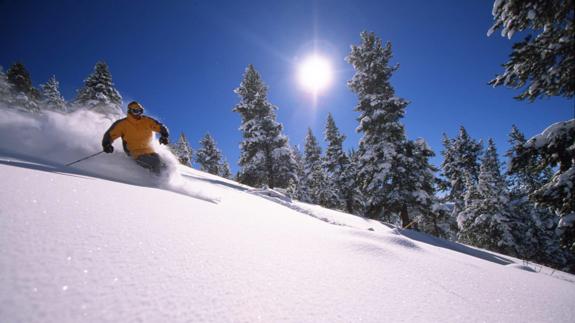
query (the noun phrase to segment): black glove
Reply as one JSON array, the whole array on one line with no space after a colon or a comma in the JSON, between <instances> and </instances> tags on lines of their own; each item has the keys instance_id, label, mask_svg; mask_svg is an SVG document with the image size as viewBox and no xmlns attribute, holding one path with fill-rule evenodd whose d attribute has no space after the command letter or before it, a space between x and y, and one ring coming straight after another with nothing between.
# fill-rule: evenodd
<instances>
[{"instance_id":1,"label":"black glove","mask_svg":"<svg viewBox=\"0 0 575 323\"><path fill-rule=\"evenodd\" d=\"M160 144L168 145L169 143L168 137L166 136L161 136L159 140Z\"/></svg>"},{"instance_id":2,"label":"black glove","mask_svg":"<svg viewBox=\"0 0 575 323\"><path fill-rule=\"evenodd\" d=\"M114 149L112 145L110 144L106 144L108 145L103 145L103 151L106 153L113 153Z\"/></svg>"}]
</instances>

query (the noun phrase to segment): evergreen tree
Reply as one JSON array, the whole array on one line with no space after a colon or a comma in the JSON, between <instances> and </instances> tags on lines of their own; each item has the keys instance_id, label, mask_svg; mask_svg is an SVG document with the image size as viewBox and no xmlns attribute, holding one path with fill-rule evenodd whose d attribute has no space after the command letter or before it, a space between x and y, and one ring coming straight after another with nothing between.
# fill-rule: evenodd
<instances>
[{"instance_id":1,"label":"evergreen tree","mask_svg":"<svg viewBox=\"0 0 575 323\"><path fill-rule=\"evenodd\" d=\"M361 32L361 45L353 45L350 55L346 59L354 68L356 72L348 84L352 91L356 93L359 101L355 109L360 113L358 131L364 134L360 141L358 173L367 202L367 216L374 219L381 219L385 214L389 219L390 213L404 213L406 205L395 193L400 189L396 176L401 170L403 159L400 155L406 140L403 126L400 121L403 116L407 101L394 95L394 91L389 79L398 67L388 65L392 55L390 42L383 47L379 38L373 33Z\"/></svg>"},{"instance_id":2,"label":"evergreen tree","mask_svg":"<svg viewBox=\"0 0 575 323\"><path fill-rule=\"evenodd\" d=\"M520 169L514 169L513 171L509 170L510 178L510 183L511 193L519 196L531 193L540 188L551 179L553 172L551 167L547 166L542 169L539 168L540 156L532 155L525 162ZM506 155L509 159L513 159L516 155L518 151L521 151L527 140L522 132L513 124L509 136L509 143L511 148L507 151Z\"/></svg>"},{"instance_id":3,"label":"evergreen tree","mask_svg":"<svg viewBox=\"0 0 575 323\"><path fill-rule=\"evenodd\" d=\"M328 181L327 175L323 167L321 153L321 149L314 134L309 127L305 140L303 167L304 173L302 186L304 193L304 201L328 207L334 207L333 200L337 199L337 195L333 192L333 188Z\"/></svg>"},{"instance_id":4,"label":"evergreen tree","mask_svg":"<svg viewBox=\"0 0 575 323\"><path fill-rule=\"evenodd\" d=\"M465 189L469 186L465 184L466 176L469 176L469 180L476 183L478 179L479 169L479 165L478 160L482 150L482 146L481 142L473 140L468 134L465 128L461 125L459 133L457 138L450 139L444 134L443 144L445 149L442 152L444 159L441 165L442 175L445 179L441 183L440 188L448 193L444 200L454 204L452 216L456 217L458 212L462 211L465 194Z\"/></svg>"},{"instance_id":5,"label":"evergreen tree","mask_svg":"<svg viewBox=\"0 0 575 323\"><path fill-rule=\"evenodd\" d=\"M74 103L80 108L84 108L96 112L108 115L122 115L122 98L118 91L114 88L114 84L112 81L112 76L109 70L108 65L104 62L100 61L95 66L93 71L84 82L84 86L79 90Z\"/></svg>"},{"instance_id":6,"label":"evergreen tree","mask_svg":"<svg viewBox=\"0 0 575 323\"><path fill-rule=\"evenodd\" d=\"M39 99L39 94L37 90L33 87L31 77L28 71L22 63L15 63L8 69L7 74L8 79L12 84L16 92L23 93L27 95L32 99L37 100Z\"/></svg>"},{"instance_id":7,"label":"evergreen tree","mask_svg":"<svg viewBox=\"0 0 575 323\"><path fill-rule=\"evenodd\" d=\"M227 160L224 157L223 161L220 166L220 171L219 176L220 176L227 179L232 179L232 175L230 166Z\"/></svg>"},{"instance_id":8,"label":"evergreen tree","mask_svg":"<svg viewBox=\"0 0 575 323\"><path fill-rule=\"evenodd\" d=\"M450 236L450 218L445 209L441 207L439 202L435 195L435 172L438 170L430 164L429 159L436 155L433 151L427 144L424 139L420 138L415 141L408 141L405 154L407 158L405 165L405 174L402 187L402 192L407 203L409 212L420 230L434 235L440 237L446 238Z\"/></svg>"},{"instance_id":9,"label":"evergreen tree","mask_svg":"<svg viewBox=\"0 0 575 323\"><path fill-rule=\"evenodd\" d=\"M555 123L539 134L530 139L524 144L515 148L510 165L510 172L520 171L535 160L535 169L542 170L548 167L558 167L551 179L538 189L530 194L530 198L541 206L550 208L560 217L558 228L562 245L569 250L575 257L575 184L575 144L575 118L567 121ZM575 271L573 264L570 271Z\"/></svg>"},{"instance_id":10,"label":"evergreen tree","mask_svg":"<svg viewBox=\"0 0 575 323\"><path fill-rule=\"evenodd\" d=\"M343 169L343 165L348 162L347 157L343 151L343 143L346 137L340 133L330 112L328 115L324 134L327 145L325 157L324 164L328 172L335 175L339 175Z\"/></svg>"},{"instance_id":11,"label":"evergreen tree","mask_svg":"<svg viewBox=\"0 0 575 323\"><path fill-rule=\"evenodd\" d=\"M347 154L349 157L349 165L344 170L343 176L344 182L344 194L346 197L346 207L349 213L360 216L365 216L366 204L365 198L361 188L363 187L361 180L358 175L359 171L359 155L357 151L352 148ZM351 207L351 213L349 211Z\"/></svg>"},{"instance_id":12,"label":"evergreen tree","mask_svg":"<svg viewBox=\"0 0 575 323\"><path fill-rule=\"evenodd\" d=\"M550 96L562 96L573 99L575 92L575 55L573 49L575 45L575 28L574 24L575 10L572 1L550 0L527 0L523 1L499 0L494 2L493 13L495 21L488 34L498 29L502 29L501 34L510 38L516 31L522 31L528 34L524 41L515 44L509 61L504 64L505 72L490 82L493 86L503 85L516 88L527 87L525 91L515 98L534 100L539 97ZM551 208L560 218L558 229L561 235L562 245L570 250L571 256L575 258L575 191L574 187L575 177L575 149L573 144L575 136L575 119L554 124L547 128L543 133L532 138L514 152L514 156L511 161L510 171L522 168L535 158L539 160L537 164L539 170L559 165L559 169L545 185L530 194L530 198L540 205ZM571 265L570 270L575 271L575 265Z\"/></svg>"},{"instance_id":13,"label":"evergreen tree","mask_svg":"<svg viewBox=\"0 0 575 323\"><path fill-rule=\"evenodd\" d=\"M15 63L7 71L6 75L14 90L13 103L15 107L31 112L39 112L38 102L40 98L40 94L38 90L33 87L31 78L29 73L23 64L19 63Z\"/></svg>"},{"instance_id":14,"label":"evergreen tree","mask_svg":"<svg viewBox=\"0 0 575 323\"><path fill-rule=\"evenodd\" d=\"M482 248L514 256L519 256L519 240L525 230L522 224L512 213L509 204L509 196L506 190L505 180L501 174L498 158L494 142L490 139L480 167L480 171L477 184L475 184L470 174L465 176L466 190L464 211L460 212L457 219L460 231L458 236L460 241Z\"/></svg>"},{"instance_id":15,"label":"evergreen tree","mask_svg":"<svg viewBox=\"0 0 575 323\"><path fill-rule=\"evenodd\" d=\"M0 67L0 103L7 104L5 105L11 106L14 102L14 96L13 92L14 92L12 84L9 81L1 66Z\"/></svg>"},{"instance_id":16,"label":"evergreen tree","mask_svg":"<svg viewBox=\"0 0 575 323\"><path fill-rule=\"evenodd\" d=\"M302 155L298 146L297 145L292 147L292 154L294 157L296 172L295 170L296 176L290 180L287 189L287 193L291 198L296 199L303 201L305 200L305 188L303 187L304 181L304 170L303 159Z\"/></svg>"},{"instance_id":17,"label":"evergreen tree","mask_svg":"<svg viewBox=\"0 0 575 323\"><path fill-rule=\"evenodd\" d=\"M532 156L521 168L516 168L509 172L509 182L512 212L517 215L525 222L526 228L525 236L523 240L521 257L530 260L560 269L566 264L568 255L560 249L559 239L556 230L560 218L547 208L538 206L528 199L529 195L542 187L552 177L552 169L548 166L542 169L538 168L539 160L538 156ZM515 155L517 150L524 146L527 141L522 132L514 125L509 135L509 142L511 147L506 154L511 160Z\"/></svg>"},{"instance_id":18,"label":"evergreen tree","mask_svg":"<svg viewBox=\"0 0 575 323\"><path fill-rule=\"evenodd\" d=\"M196 153L196 161L200 166L200 170L216 175L220 175L222 166L222 155L220 150L216 147L216 143L212 136L208 132L200 142L201 147Z\"/></svg>"},{"instance_id":19,"label":"evergreen tree","mask_svg":"<svg viewBox=\"0 0 575 323\"><path fill-rule=\"evenodd\" d=\"M531 101L544 96L559 96L572 97L575 93L575 29L574 21L575 7L572 1L556 0L525 0L521 1L507 0L497 0L494 4L492 13L495 20L487 35L491 35L496 30L501 29L501 36L510 38L517 32L522 32L528 34L523 41L514 44L509 60L503 66L506 70L489 83L494 86L502 85L518 89L527 86L525 90L515 98L522 100L527 99Z\"/></svg>"},{"instance_id":20,"label":"evergreen tree","mask_svg":"<svg viewBox=\"0 0 575 323\"><path fill-rule=\"evenodd\" d=\"M240 168L239 181L248 185L260 187L264 186L286 188L291 180L296 179L296 165L292 151L289 146L287 137L282 134L282 125L276 121L275 110L278 108L267 101L267 88L260 76L253 66L249 64L240 85L234 92L240 96L240 103L235 106L234 111L239 113L242 118L241 130L243 135L243 140L240 145L241 153L239 162Z\"/></svg>"},{"instance_id":21,"label":"evergreen tree","mask_svg":"<svg viewBox=\"0 0 575 323\"><path fill-rule=\"evenodd\" d=\"M324 137L327 144L326 152L323 163L328 178L329 186L334 188L335 192L334 193L335 200L331 203L336 208L344 209L351 214L353 211L351 196L349 203L346 203L346 198L345 185L346 179L344 178L345 172L349 166L349 160L343 151L343 142L346 136L340 133L330 112L328 116L324 133Z\"/></svg>"},{"instance_id":22,"label":"evergreen tree","mask_svg":"<svg viewBox=\"0 0 575 323\"><path fill-rule=\"evenodd\" d=\"M188 141L184 133L182 131L178 140L175 144L170 146L172 151L182 165L188 166L192 167L193 154L193 150Z\"/></svg>"},{"instance_id":23,"label":"evergreen tree","mask_svg":"<svg viewBox=\"0 0 575 323\"><path fill-rule=\"evenodd\" d=\"M55 76L51 76L47 83L46 83L41 86L42 90L42 102L44 106L49 109L54 111L65 112L67 111L67 105L59 90L59 83L56 79Z\"/></svg>"}]
</instances>

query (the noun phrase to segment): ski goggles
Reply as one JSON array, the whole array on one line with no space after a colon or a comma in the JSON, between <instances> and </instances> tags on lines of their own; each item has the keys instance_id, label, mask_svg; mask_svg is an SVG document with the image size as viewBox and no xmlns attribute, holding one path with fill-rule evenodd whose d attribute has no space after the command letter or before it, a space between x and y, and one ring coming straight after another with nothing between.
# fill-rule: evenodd
<instances>
[{"instance_id":1,"label":"ski goggles","mask_svg":"<svg viewBox=\"0 0 575 323\"><path fill-rule=\"evenodd\" d=\"M139 116L139 115L143 114L143 110L144 111L142 108L132 108L128 110L129 113L133 115Z\"/></svg>"}]
</instances>

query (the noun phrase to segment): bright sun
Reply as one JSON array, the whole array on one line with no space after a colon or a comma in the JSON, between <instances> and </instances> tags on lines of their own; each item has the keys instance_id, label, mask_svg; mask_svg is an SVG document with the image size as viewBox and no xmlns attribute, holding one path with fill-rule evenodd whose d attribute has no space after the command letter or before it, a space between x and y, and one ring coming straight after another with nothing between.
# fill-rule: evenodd
<instances>
[{"instance_id":1,"label":"bright sun","mask_svg":"<svg viewBox=\"0 0 575 323\"><path fill-rule=\"evenodd\" d=\"M326 59L316 55L308 57L299 67L298 72L298 78L301 85L307 90L315 94L324 89L330 84L332 77L332 72L330 64Z\"/></svg>"}]
</instances>

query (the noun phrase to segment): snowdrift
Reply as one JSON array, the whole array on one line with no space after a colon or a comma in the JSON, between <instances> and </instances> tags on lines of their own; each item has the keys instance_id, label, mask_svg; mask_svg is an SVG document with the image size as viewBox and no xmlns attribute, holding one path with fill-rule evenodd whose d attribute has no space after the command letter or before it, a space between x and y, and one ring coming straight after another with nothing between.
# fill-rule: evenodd
<instances>
[{"instance_id":1,"label":"snowdrift","mask_svg":"<svg viewBox=\"0 0 575 323\"><path fill-rule=\"evenodd\" d=\"M69 116L47 114L37 116L1 111L9 117L0 121L0 322L359 322L409 321L444 322L508 321L571 322L575 316L575 277L508 257L458 244L288 199L277 192L258 190L172 163L170 176L159 179L151 177L122 154L103 155L71 168L61 165L99 150L99 137L112 121L82 111ZM169 161L168 151L162 153Z\"/></svg>"}]
</instances>

